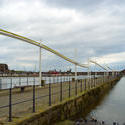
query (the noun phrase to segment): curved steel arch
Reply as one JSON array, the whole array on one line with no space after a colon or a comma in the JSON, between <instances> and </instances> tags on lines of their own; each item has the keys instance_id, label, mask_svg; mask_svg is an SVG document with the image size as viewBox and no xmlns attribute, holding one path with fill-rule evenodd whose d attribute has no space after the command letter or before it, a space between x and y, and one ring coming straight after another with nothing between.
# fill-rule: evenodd
<instances>
[{"instance_id":1,"label":"curved steel arch","mask_svg":"<svg viewBox=\"0 0 125 125\"><path fill-rule=\"evenodd\" d=\"M0 29L0 34L3 35L14 38L20 40L24 41L37 46L42 48L52 53L53 53L58 56L71 63L84 68L88 68L88 65L86 64L81 64L63 55L56 51L45 45L30 39L23 36L21 36L17 34L11 32L5 31L7 30Z\"/></svg>"},{"instance_id":2,"label":"curved steel arch","mask_svg":"<svg viewBox=\"0 0 125 125\"><path fill-rule=\"evenodd\" d=\"M105 70L108 71L106 68L96 62L92 60L90 60L90 62L95 64Z\"/></svg>"}]
</instances>

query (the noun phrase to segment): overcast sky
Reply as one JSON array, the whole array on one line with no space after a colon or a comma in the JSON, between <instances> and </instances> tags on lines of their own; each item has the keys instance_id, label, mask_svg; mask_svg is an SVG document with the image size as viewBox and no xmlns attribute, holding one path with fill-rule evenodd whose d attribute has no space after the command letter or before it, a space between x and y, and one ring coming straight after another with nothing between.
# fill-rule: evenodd
<instances>
[{"instance_id":1,"label":"overcast sky","mask_svg":"<svg viewBox=\"0 0 125 125\"><path fill-rule=\"evenodd\" d=\"M124 36L125 28L125 0L0 0L0 28L22 35L34 40L38 41L42 41L42 43L58 51L68 57L74 60L74 50L77 49L77 61L81 63L86 63L89 57L95 60L102 65L107 64L114 68L124 68L125 56L125 34ZM24 42L3 36L0 35L0 63L7 63L10 69L31 70L38 70L39 48ZM73 67L73 65L46 51L42 49L43 70L45 71L49 69L61 69L65 70ZM78 69L81 70L81 68Z\"/></svg>"}]
</instances>

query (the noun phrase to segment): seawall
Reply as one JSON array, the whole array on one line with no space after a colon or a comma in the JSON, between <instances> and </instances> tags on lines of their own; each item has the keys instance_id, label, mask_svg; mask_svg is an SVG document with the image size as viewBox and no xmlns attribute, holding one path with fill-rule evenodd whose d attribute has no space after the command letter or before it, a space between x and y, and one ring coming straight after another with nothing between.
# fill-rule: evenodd
<instances>
[{"instance_id":1,"label":"seawall","mask_svg":"<svg viewBox=\"0 0 125 125\"><path fill-rule=\"evenodd\" d=\"M31 113L33 114L28 116L28 115L24 118L15 118L12 123L8 123L9 125L13 124L11 125L51 125L53 123L63 120L67 119L80 114L80 113L85 114L86 114L91 107L95 104L98 99L102 96L116 84L119 79L120 81L120 77L118 77L113 80L109 82L103 84L95 88L93 88L87 91L81 92L83 93L76 95L78 96L72 97L62 102L52 106L47 109L43 110L39 110L39 112L35 113Z\"/></svg>"}]
</instances>

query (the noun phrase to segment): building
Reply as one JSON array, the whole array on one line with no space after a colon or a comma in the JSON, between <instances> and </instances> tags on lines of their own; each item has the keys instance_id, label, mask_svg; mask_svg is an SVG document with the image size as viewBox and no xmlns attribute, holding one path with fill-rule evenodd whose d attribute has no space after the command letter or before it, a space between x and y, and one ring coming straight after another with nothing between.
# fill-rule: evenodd
<instances>
[{"instance_id":1,"label":"building","mask_svg":"<svg viewBox=\"0 0 125 125\"><path fill-rule=\"evenodd\" d=\"M52 74L56 75L60 73L59 72L55 70L49 70L48 74Z\"/></svg>"},{"instance_id":2,"label":"building","mask_svg":"<svg viewBox=\"0 0 125 125\"><path fill-rule=\"evenodd\" d=\"M8 66L7 64L0 64L0 73L7 73L9 71Z\"/></svg>"}]
</instances>

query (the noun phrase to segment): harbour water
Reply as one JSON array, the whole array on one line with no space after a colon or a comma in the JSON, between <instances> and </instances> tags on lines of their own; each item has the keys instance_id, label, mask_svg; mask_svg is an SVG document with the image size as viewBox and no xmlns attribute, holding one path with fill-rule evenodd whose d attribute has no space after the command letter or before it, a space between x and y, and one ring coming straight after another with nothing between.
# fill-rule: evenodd
<instances>
[{"instance_id":1,"label":"harbour water","mask_svg":"<svg viewBox=\"0 0 125 125\"><path fill-rule=\"evenodd\" d=\"M56 125L74 125L76 121L79 121L79 119L89 119L93 117L93 118L97 120L99 124L103 122L101 121L104 121L104 124L107 125L113 125L113 123L119 123L116 125L124 125L125 123L125 77L122 77L120 81L118 81L118 83L103 97L102 98L97 104L94 109L92 109L90 113L85 117L87 118L82 118L82 114L81 113L81 117L78 117L71 120L65 121L55 124Z\"/></svg>"},{"instance_id":2,"label":"harbour water","mask_svg":"<svg viewBox=\"0 0 125 125\"><path fill-rule=\"evenodd\" d=\"M123 125L124 122L125 124L125 77L122 77L121 79L112 90L108 93L104 99L96 108L92 110L88 116L90 115L97 119L97 120L101 121L105 121L108 125L112 125L114 123L112 122L117 122L122 125Z\"/></svg>"},{"instance_id":3,"label":"harbour water","mask_svg":"<svg viewBox=\"0 0 125 125\"><path fill-rule=\"evenodd\" d=\"M39 85L39 77L0 77L0 89L7 89L11 87L13 88L19 86L27 86L35 84L35 85ZM54 76L50 77L42 77L42 80L44 80L46 85L47 84L50 82L51 83L57 83L63 81L61 82L72 80L72 78L75 78L75 76ZM79 79L84 79L88 77L87 75L83 76L83 75L76 77Z\"/></svg>"}]
</instances>

